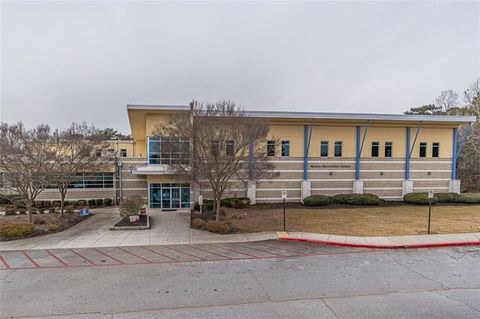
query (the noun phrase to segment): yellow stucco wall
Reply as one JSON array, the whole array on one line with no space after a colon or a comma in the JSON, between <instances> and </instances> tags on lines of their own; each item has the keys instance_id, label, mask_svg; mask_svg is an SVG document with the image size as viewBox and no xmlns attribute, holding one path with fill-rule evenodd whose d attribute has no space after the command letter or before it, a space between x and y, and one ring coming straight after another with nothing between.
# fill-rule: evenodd
<instances>
[{"instance_id":1,"label":"yellow stucco wall","mask_svg":"<svg viewBox=\"0 0 480 319\"><path fill-rule=\"evenodd\" d=\"M362 125L361 138L363 137L365 123L352 121L321 121L307 122L297 119L270 119L271 126L267 139L275 139L279 142L276 148L276 157L281 157L281 140L290 140L290 157L303 157L304 147L304 125L313 125L312 139L310 145L309 157L320 157L320 141L329 141L329 157L334 157L334 147L335 141L342 141L342 157L355 157L356 149L356 125ZM379 121L370 123L366 136L362 154L363 159L371 157L371 146L374 141L380 142L379 157L384 158L385 142L393 142L393 152L392 157L397 158L406 157L406 126L411 125L411 141L412 145L417 130L414 124L409 123ZM147 157L147 137L151 135L157 125L171 116L172 112L136 110L129 110L129 115L134 135L134 145L135 157ZM448 158L452 156L453 139L453 124L435 123L426 123L421 129L411 157L418 158L420 142L427 142L427 158L432 156L432 143L436 142L440 143L440 158Z\"/></svg>"},{"instance_id":2,"label":"yellow stucco wall","mask_svg":"<svg viewBox=\"0 0 480 319\"><path fill-rule=\"evenodd\" d=\"M432 143L440 143L440 150L439 157L444 158L451 158L453 153L453 128L422 128L419 132L417 140L415 146L413 150L412 157L419 157L419 148L420 143L425 142L427 143L427 158L431 157L432 153ZM411 144L413 144L416 132L416 128L411 128Z\"/></svg>"}]
</instances>

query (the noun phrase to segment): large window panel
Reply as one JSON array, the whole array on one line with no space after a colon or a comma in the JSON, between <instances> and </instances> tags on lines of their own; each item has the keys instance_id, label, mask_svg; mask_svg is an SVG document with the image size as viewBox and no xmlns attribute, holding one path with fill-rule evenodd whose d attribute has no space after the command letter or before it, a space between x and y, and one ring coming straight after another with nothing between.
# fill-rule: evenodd
<instances>
[{"instance_id":1,"label":"large window panel","mask_svg":"<svg viewBox=\"0 0 480 319\"><path fill-rule=\"evenodd\" d=\"M149 142L148 143L149 147L148 152L148 164L188 164L189 160L189 150L190 148L188 140L180 139L182 138L163 136L165 137L150 136L152 137L148 137Z\"/></svg>"}]
</instances>

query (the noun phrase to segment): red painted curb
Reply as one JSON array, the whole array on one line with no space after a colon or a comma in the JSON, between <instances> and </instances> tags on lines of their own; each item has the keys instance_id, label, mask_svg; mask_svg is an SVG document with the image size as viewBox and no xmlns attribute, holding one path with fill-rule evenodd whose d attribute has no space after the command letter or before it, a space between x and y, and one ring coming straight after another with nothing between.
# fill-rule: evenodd
<instances>
[{"instance_id":1,"label":"red painted curb","mask_svg":"<svg viewBox=\"0 0 480 319\"><path fill-rule=\"evenodd\" d=\"M422 244L398 245L379 245L357 244L344 243L338 242L317 240L301 238L289 237L283 237L278 240L295 241L328 245L337 246L349 247L362 248L390 249L421 248L435 248L442 247L465 246L480 246L480 241L468 242L450 242L444 243Z\"/></svg>"}]
</instances>

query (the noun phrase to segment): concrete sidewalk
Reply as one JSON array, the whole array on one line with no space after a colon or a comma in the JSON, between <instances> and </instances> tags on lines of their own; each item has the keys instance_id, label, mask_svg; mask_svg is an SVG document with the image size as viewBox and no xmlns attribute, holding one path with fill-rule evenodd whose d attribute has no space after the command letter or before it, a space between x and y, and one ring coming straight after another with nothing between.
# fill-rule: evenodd
<instances>
[{"instance_id":1,"label":"concrete sidewalk","mask_svg":"<svg viewBox=\"0 0 480 319\"><path fill-rule=\"evenodd\" d=\"M119 247L124 246L153 245L186 244L257 241L277 238L276 232L265 232L250 234L240 234L222 235L196 230L190 228L190 212L154 212L150 214L151 229L145 230L108 230L120 217L117 207L91 210L95 214L88 219L64 231L46 235L5 242L0 242L0 250L54 249L61 248Z\"/></svg>"},{"instance_id":2,"label":"concrete sidewalk","mask_svg":"<svg viewBox=\"0 0 480 319\"><path fill-rule=\"evenodd\" d=\"M480 233L437 234L425 235L394 236L376 237L339 236L335 235L299 232L277 232L278 239L282 240L301 241L322 244L353 247L376 248L394 249L397 248L419 248L436 247L455 246L480 245Z\"/></svg>"}]
</instances>

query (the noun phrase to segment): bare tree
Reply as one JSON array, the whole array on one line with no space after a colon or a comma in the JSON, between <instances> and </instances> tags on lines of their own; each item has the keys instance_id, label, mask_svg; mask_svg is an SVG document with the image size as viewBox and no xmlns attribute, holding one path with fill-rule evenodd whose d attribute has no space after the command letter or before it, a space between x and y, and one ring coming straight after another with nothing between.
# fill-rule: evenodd
<instances>
[{"instance_id":1,"label":"bare tree","mask_svg":"<svg viewBox=\"0 0 480 319\"><path fill-rule=\"evenodd\" d=\"M54 166L52 172L53 178L53 182L56 186L60 194L60 211L63 216L65 199L69 186L79 178L79 174L86 172L92 172L97 171L102 168L105 161L95 153L98 151L102 152L108 147L104 140L104 135L93 126L89 126L85 123L79 124L73 122L70 127L62 131L55 131L52 146L54 153Z\"/></svg>"},{"instance_id":2,"label":"bare tree","mask_svg":"<svg viewBox=\"0 0 480 319\"><path fill-rule=\"evenodd\" d=\"M169 120L157 126L153 135L174 137L172 143L184 143L188 141L186 149L189 157L171 163L172 167L176 170L179 175L191 176L193 180L200 180L208 182L213 194L214 207L216 214L216 220L219 220L219 212L220 202L224 193L230 186L233 179L242 181L253 180L271 174L272 164L267 161L266 152L266 140L269 129L269 124L265 119L254 117L249 117L231 101L221 101L213 104L204 104L196 102L191 102L191 112L184 112L180 114L171 116ZM172 144L172 149L182 147ZM249 160L252 149L253 160Z\"/></svg>"},{"instance_id":3,"label":"bare tree","mask_svg":"<svg viewBox=\"0 0 480 319\"><path fill-rule=\"evenodd\" d=\"M477 191L479 190L480 164L480 83L480 79L478 77L464 93L464 102L467 104L462 109L462 115L472 115L477 117L477 121L469 125L465 125L460 128L459 135L459 140L464 142L464 146L459 155L458 162L458 174L466 188L470 188ZM468 138L466 135L468 132Z\"/></svg>"},{"instance_id":4,"label":"bare tree","mask_svg":"<svg viewBox=\"0 0 480 319\"><path fill-rule=\"evenodd\" d=\"M464 93L464 100L467 105L466 106L470 109L470 113L480 118L480 78L477 78L472 84Z\"/></svg>"},{"instance_id":5,"label":"bare tree","mask_svg":"<svg viewBox=\"0 0 480 319\"><path fill-rule=\"evenodd\" d=\"M451 90L445 90L441 92L441 93L435 100L435 106L439 107L441 110L445 112L449 112L449 110L458 106L458 100L459 96L455 91Z\"/></svg>"},{"instance_id":6,"label":"bare tree","mask_svg":"<svg viewBox=\"0 0 480 319\"><path fill-rule=\"evenodd\" d=\"M29 130L25 129L22 123L10 125L6 123L0 123L0 171L3 172L6 182L3 188L20 195L25 204L30 222L32 222L32 210L35 199L51 182L51 177L53 154L51 146L52 137L50 128L46 125L40 125L33 129Z\"/></svg>"}]
</instances>

